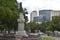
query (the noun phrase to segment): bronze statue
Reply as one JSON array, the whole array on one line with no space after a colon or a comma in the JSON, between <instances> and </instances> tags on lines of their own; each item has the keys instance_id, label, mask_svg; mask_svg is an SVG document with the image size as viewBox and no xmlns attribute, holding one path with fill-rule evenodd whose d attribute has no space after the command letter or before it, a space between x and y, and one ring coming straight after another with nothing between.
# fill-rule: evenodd
<instances>
[{"instance_id":1,"label":"bronze statue","mask_svg":"<svg viewBox=\"0 0 60 40\"><path fill-rule=\"evenodd\" d=\"M19 12L22 12L23 13L22 2L20 2L20 5Z\"/></svg>"}]
</instances>

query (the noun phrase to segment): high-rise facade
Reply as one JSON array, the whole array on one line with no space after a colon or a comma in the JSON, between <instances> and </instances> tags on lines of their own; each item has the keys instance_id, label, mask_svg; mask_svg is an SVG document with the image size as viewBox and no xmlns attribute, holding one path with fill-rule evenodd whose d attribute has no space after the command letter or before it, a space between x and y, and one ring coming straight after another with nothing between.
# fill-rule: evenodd
<instances>
[{"instance_id":1,"label":"high-rise facade","mask_svg":"<svg viewBox=\"0 0 60 40\"><path fill-rule=\"evenodd\" d=\"M37 11L32 11L30 15L30 21L33 21L33 18L36 17L37 17Z\"/></svg>"},{"instance_id":2,"label":"high-rise facade","mask_svg":"<svg viewBox=\"0 0 60 40\"><path fill-rule=\"evenodd\" d=\"M40 10L39 13L39 17L43 16L42 17L42 19L41 17L42 21L49 21L50 20L51 12L53 10Z\"/></svg>"},{"instance_id":3,"label":"high-rise facade","mask_svg":"<svg viewBox=\"0 0 60 40\"><path fill-rule=\"evenodd\" d=\"M51 13L51 17L50 17L52 21L52 16L59 16L60 14L60 10L53 10Z\"/></svg>"},{"instance_id":4,"label":"high-rise facade","mask_svg":"<svg viewBox=\"0 0 60 40\"><path fill-rule=\"evenodd\" d=\"M40 10L39 12L39 16L33 18L34 21L37 22L43 22L52 20L52 16L59 16L60 14L60 10Z\"/></svg>"}]
</instances>

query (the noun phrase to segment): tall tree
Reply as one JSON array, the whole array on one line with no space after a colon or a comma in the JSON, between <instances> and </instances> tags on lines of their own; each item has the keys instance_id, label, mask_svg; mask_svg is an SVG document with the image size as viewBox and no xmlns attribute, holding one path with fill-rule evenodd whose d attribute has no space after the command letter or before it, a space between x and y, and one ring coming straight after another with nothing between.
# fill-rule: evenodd
<instances>
[{"instance_id":1,"label":"tall tree","mask_svg":"<svg viewBox=\"0 0 60 40\"><path fill-rule=\"evenodd\" d=\"M5 29L8 29L9 34L11 32L9 31L15 27L11 26L14 24L11 23L17 22L13 20L17 20L18 16L18 12L19 14L17 4L17 0L0 0L0 21L5 25Z\"/></svg>"},{"instance_id":2,"label":"tall tree","mask_svg":"<svg viewBox=\"0 0 60 40\"><path fill-rule=\"evenodd\" d=\"M34 31L38 29L38 28L36 23L34 22L29 22L28 24L27 22L26 28L27 32L29 30L31 30L31 32L36 32Z\"/></svg>"},{"instance_id":3,"label":"tall tree","mask_svg":"<svg viewBox=\"0 0 60 40\"><path fill-rule=\"evenodd\" d=\"M48 23L47 28L47 30L54 32L55 30L60 31L60 16L53 16L52 20Z\"/></svg>"}]
</instances>

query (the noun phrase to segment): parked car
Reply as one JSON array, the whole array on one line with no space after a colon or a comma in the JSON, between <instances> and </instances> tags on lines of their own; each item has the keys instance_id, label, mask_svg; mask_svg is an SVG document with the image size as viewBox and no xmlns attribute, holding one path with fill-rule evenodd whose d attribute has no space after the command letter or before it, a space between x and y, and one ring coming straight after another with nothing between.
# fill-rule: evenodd
<instances>
[{"instance_id":1,"label":"parked car","mask_svg":"<svg viewBox=\"0 0 60 40\"><path fill-rule=\"evenodd\" d=\"M37 33L29 33L29 35L35 35L35 36L39 34Z\"/></svg>"},{"instance_id":2,"label":"parked car","mask_svg":"<svg viewBox=\"0 0 60 40\"><path fill-rule=\"evenodd\" d=\"M44 35L44 33L42 32L37 32L39 33L37 34Z\"/></svg>"},{"instance_id":3,"label":"parked car","mask_svg":"<svg viewBox=\"0 0 60 40\"><path fill-rule=\"evenodd\" d=\"M42 32L38 32L40 33L27 33L31 36L40 36L45 34Z\"/></svg>"}]
</instances>

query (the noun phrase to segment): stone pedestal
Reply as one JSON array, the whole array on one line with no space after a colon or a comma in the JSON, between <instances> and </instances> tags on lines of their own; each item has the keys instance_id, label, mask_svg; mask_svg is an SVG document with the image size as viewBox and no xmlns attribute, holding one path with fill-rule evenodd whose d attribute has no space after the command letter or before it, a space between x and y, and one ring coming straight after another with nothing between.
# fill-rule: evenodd
<instances>
[{"instance_id":1,"label":"stone pedestal","mask_svg":"<svg viewBox=\"0 0 60 40\"><path fill-rule=\"evenodd\" d=\"M25 22L24 18L23 13L20 13L19 17L20 16L18 20L18 31L16 33L16 38L17 40L21 40L22 36L27 36L25 37L29 36L27 35L25 30L24 29L24 22Z\"/></svg>"},{"instance_id":2,"label":"stone pedestal","mask_svg":"<svg viewBox=\"0 0 60 40\"><path fill-rule=\"evenodd\" d=\"M20 37L24 36L28 37L28 34L27 36L26 31L18 31L16 34L16 36L22 36Z\"/></svg>"}]
</instances>

